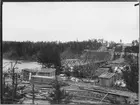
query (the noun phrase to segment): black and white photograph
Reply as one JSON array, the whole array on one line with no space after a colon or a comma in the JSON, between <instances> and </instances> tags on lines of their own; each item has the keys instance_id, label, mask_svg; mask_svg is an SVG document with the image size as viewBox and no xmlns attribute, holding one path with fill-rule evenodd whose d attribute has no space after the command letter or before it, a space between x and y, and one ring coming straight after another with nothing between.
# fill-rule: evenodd
<instances>
[{"instance_id":1,"label":"black and white photograph","mask_svg":"<svg viewBox=\"0 0 140 105\"><path fill-rule=\"evenodd\" d=\"M2 75L1 73L2 78L1 104L48 105L115 105L138 105L139 101L139 2L3 2L2 7Z\"/></svg>"}]
</instances>

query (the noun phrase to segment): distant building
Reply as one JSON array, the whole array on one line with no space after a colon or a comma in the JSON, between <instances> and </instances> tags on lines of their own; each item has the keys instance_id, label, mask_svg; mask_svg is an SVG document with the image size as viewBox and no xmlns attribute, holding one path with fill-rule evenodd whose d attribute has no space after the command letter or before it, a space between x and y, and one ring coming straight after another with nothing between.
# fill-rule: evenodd
<instances>
[{"instance_id":1,"label":"distant building","mask_svg":"<svg viewBox=\"0 0 140 105\"><path fill-rule=\"evenodd\" d=\"M77 59L67 59L62 61L62 66L63 64L64 68L70 68L70 71L73 71L73 67L78 66L86 66L86 65L90 63L88 62L84 62L83 60Z\"/></svg>"},{"instance_id":2,"label":"distant building","mask_svg":"<svg viewBox=\"0 0 140 105\"><path fill-rule=\"evenodd\" d=\"M95 75L99 77L100 75L104 73L109 72L110 68L109 67L107 68L102 67L97 69L96 68Z\"/></svg>"},{"instance_id":3,"label":"distant building","mask_svg":"<svg viewBox=\"0 0 140 105\"><path fill-rule=\"evenodd\" d=\"M36 74L38 70L36 69L23 69L22 72L22 79L25 81L29 81L30 77L30 73L32 75L36 75Z\"/></svg>"},{"instance_id":4,"label":"distant building","mask_svg":"<svg viewBox=\"0 0 140 105\"><path fill-rule=\"evenodd\" d=\"M55 79L55 75L56 69L52 68L45 68L41 69L38 73L37 71L37 74L32 76L31 79L31 81L30 82L35 84L38 85L45 87L43 86L49 86L49 88L52 84L52 83Z\"/></svg>"},{"instance_id":5,"label":"distant building","mask_svg":"<svg viewBox=\"0 0 140 105\"><path fill-rule=\"evenodd\" d=\"M113 86L116 80L115 75L115 73L111 73L107 72L102 74L99 76L99 84L102 86L107 86L108 87Z\"/></svg>"},{"instance_id":6,"label":"distant building","mask_svg":"<svg viewBox=\"0 0 140 105\"><path fill-rule=\"evenodd\" d=\"M49 76L50 77L55 76L55 69L51 68L41 68L40 70L38 69L23 69L22 72L22 76L24 77L22 77L24 81L30 81L28 80L32 78L30 77L34 75L45 76Z\"/></svg>"},{"instance_id":7,"label":"distant building","mask_svg":"<svg viewBox=\"0 0 140 105\"><path fill-rule=\"evenodd\" d=\"M39 87L49 87L53 85L51 84L55 81L55 77L51 76L52 77L47 76L33 75L31 78L30 83L32 83L36 85L39 85Z\"/></svg>"},{"instance_id":8,"label":"distant building","mask_svg":"<svg viewBox=\"0 0 140 105\"><path fill-rule=\"evenodd\" d=\"M85 59L97 62L99 63L100 62L105 62L109 60L110 60L111 56L109 51L100 51L91 50L84 52L84 54L80 57L83 59Z\"/></svg>"},{"instance_id":9,"label":"distant building","mask_svg":"<svg viewBox=\"0 0 140 105\"><path fill-rule=\"evenodd\" d=\"M50 77L55 76L55 73L56 69L52 68L42 68L41 70L37 72L37 75L42 76L49 76Z\"/></svg>"}]
</instances>

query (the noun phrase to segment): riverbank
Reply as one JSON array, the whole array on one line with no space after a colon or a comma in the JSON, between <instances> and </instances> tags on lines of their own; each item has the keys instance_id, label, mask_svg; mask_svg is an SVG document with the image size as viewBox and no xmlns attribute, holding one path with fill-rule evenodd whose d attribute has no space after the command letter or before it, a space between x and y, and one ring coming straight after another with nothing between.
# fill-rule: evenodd
<instances>
[{"instance_id":1,"label":"riverbank","mask_svg":"<svg viewBox=\"0 0 140 105\"><path fill-rule=\"evenodd\" d=\"M27 59L19 58L18 61L25 62L37 62L37 60L29 59ZM18 60L16 58L4 57L3 55L3 59L5 60L14 61Z\"/></svg>"},{"instance_id":2,"label":"riverbank","mask_svg":"<svg viewBox=\"0 0 140 105\"><path fill-rule=\"evenodd\" d=\"M17 60L21 63L17 64L16 63L16 67L17 69L15 70L19 70L19 71L26 68L31 69L40 68L43 66L37 62L33 61L23 60ZM9 62L15 62L15 60L11 59L13 60L9 59L3 59L3 70L8 70L8 68L11 68L11 63Z\"/></svg>"}]
</instances>

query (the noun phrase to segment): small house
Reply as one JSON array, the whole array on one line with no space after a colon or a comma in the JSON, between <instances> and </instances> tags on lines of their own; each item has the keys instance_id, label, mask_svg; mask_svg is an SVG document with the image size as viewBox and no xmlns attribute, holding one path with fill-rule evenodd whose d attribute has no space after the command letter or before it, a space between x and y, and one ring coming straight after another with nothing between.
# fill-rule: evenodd
<instances>
[{"instance_id":1,"label":"small house","mask_svg":"<svg viewBox=\"0 0 140 105\"><path fill-rule=\"evenodd\" d=\"M102 63L110 60L111 56L109 51L100 51L90 50L88 51L83 53L81 56L82 59L86 59L91 60L95 62L102 62Z\"/></svg>"},{"instance_id":2,"label":"small house","mask_svg":"<svg viewBox=\"0 0 140 105\"><path fill-rule=\"evenodd\" d=\"M111 73L107 72L102 74L99 76L99 84L102 86L107 86L108 87L113 86L116 80L115 73Z\"/></svg>"},{"instance_id":3,"label":"small house","mask_svg":"<svg viewBox=\"0 0 140 105\"><path fill-rule=\"evenodd\" d=\"M37 74L37 75L42 76L49 76L50 77L55 76L55 73L56 69L52 68L40 68L42 69L38 71Z\"/></svg>"},{"instance_id":4,"label":"small house","mask_svg":"<svg viewBox=\"0 0 140 105\"><path fill-rule=\"evenodd\" d=\"M36 75L36 74L38 70L36 69L23 69L22 72L22 79L25 81L29 81L30 77L30 73L32 75Z\"/></svg>"},{"instance_id":5,"label":"small house","mask_svg":"<svg viewBox=\"0 0 140 105\"><path fill-rule=\"evenodd\" d=\"M52 68L43 68L39 71L38 71L36 75L31 76L31 81L29 82L36 84L36 85L45 86L51 86L53 81L55 80L55 73L56 69Z\"/></svg>"},{"instance_id":6,"label":"small house","mask_svg":"<svg viewBox=\"0 0 140 105\"><path fill-rule=\"evenodd\" d=\"M39 85L41 87L48 87L49 86L50 87L55 80L55 77L50 76L52 77L47 76L33 75L31 78L30 83L32 83L36 85Z\"/></svg>"},{"instance_id":7,"label":"small house","mask_svg":"<svg viewBox=\"0 0 140 105\"><path fill-rule=\"evenodd\" d=\"M96 69L95 74L95 75L99 77L100 75L106 72L109 72L110 68L107 68L104 67Z\"/></svg>"}]
</instances>

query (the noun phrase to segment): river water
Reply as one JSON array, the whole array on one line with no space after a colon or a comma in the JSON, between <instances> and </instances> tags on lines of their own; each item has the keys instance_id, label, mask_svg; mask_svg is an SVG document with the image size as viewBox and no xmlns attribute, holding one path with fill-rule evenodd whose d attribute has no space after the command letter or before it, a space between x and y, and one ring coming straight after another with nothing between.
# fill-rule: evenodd
<instances>
[{"instance_id":1,"label":"river water","mask_svg":"<svg viewBox=\"0 0 140 105\"><path fill-rule=\"evenodd\" d=\"M33 62L29 61L31 62L27 61L21 61L20 59L19 63L20 61L20 64L16 64L15 68L18 68L14 70L16 71L14 72L21 72L21 70L26 68L31 69L40 69L41 67L41 65L40 64L36 62ZM3 59L2 62L3 60L2 64L3 62L3 72L6 72L10 67L11 69L11 63L12 61L14 66L15 62L14 60ZM43 104L50 105L50 103L46 100L47 101L39 100L35 99L34 103L35 101L35 104ZM32 104L32 100L27 98L25 98L25 101L24 99L23 104Z\"/></svg>"},{"instance_id":2,"label":"river water","mask_svg":"<svg viewBox=\"0 0 140 105\"><path fill-rule=\"evenodd\" d=\"M37 69L41 68L41 64L40 64L36 62L26 61L20 60L19 62L21 63L17 64L16 63L15 69L16 67L15 71L20 72L21 70L26 68L31 69ZM13 62L13 66L15 63L15 61L13 60L3 59L3 71L7 71L10 67L11 69L11 63L9 62Z\"/></svg>"}]
</instances>

